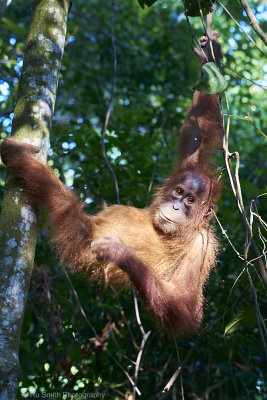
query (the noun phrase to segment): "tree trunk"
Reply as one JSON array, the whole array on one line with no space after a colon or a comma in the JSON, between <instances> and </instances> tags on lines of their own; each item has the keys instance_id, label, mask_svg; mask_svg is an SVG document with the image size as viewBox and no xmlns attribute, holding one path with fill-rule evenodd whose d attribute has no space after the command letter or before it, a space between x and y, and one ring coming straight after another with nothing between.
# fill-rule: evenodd
<instances>
[{"instance_id":1,"label":"tree trunk","mask_svg":"<svg viewBox=\"0 0 267 400\"><path fill-rule=\"evenodd\" d=\"M0 223L0 236L1 240L0 249L0 358L0 400L10 400L15 399L20 376L19 351L19 344L24 312L34 259L37 229L37 217L33 210L23 197L19 184L11 173L7 172L6 185L6 191L3 201L2 213ZM15 108L12 134L21 140L41 147L41 159L46 160L49 138L49 134L55 102L59 71L64 48L67 18L70 0L35 0L32 12L32 16L18 93L17 103Z\"/></svg>"}]
</instances>

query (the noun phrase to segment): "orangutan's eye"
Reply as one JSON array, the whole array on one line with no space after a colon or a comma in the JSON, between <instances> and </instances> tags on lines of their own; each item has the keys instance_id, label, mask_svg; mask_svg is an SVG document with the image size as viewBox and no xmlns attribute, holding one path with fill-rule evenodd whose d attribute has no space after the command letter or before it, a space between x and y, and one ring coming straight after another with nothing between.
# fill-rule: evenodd
<instances>
[{"instance_id":1,"label":"orangutan's eye","mask_svg":"<svg viewBox=\"0 0 267 400\"><path fill-rule=\"evenodd\" d=\"M191 196L187 196L187 198L186 198L188 203L190 203L190 204L194 202L194 198Z\"/></svg>"},{"instance_id":2,"label":"orangutan's eye","mask_svg":"<svg viewBox=\"0 0 267 400\"><path fill-rule=\"evenodd\" d=\"M180 196L181 195L183 194L183 190L181 188L177 188L175 191L175 194Z\"/></svg>"}]
</instances>

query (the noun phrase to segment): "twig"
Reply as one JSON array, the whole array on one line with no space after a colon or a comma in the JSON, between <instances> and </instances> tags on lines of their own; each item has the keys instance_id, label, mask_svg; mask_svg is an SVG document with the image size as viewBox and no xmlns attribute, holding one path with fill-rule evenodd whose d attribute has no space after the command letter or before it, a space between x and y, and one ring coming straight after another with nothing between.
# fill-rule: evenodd
<instances>
[{"instance_id":1,"label":"twig","mask_svg":"<svg viewBox=\"0 0 267 400\"><path fill-rule=\"evenodd\" d=\"M107 156L105 146L106 131L109 123L111 108L113 103L114 93L116 81L117 63L117 59L116 42L114 32L114 18L115 0L112 0L112 4L111 25L111 34L113 53L113 70L112 85L109 104L108 103L108 108L106 114L104 127L102 133L101 140L102 154L106 165L110 171L115 185L116 194L117 200L118 205L120 202L119 190L118 183L115 172L110 163Z\"/></svg>"},{"instance_id":2,"label":"twig","mask_svg":"<svg viewBox=\"0 0 267 400\"><path fill-rule=\"evenodd\" d=\"M239 252L235 247L229 237L226 230L223 227L220 221L215 212L213 212L213 214L220 228L222 233L226 238L230 245L233 249L237 256L237 257L243 261L244 259Z\"/></svg>"},{"instance_id":3,"label":"twig","mask_svg":"<svg viewBox=\"0 0 267 400\"><path fill-rule=\"evenodd\" d=\"M250 24L256 33L264 43L267 47L267 37L259 25L256 18L253 13L246 0L239 0L248 17L250 21Z\"/></svg>"},{"instance_id":4,"label":"twig","mask_svg":"<svg viewBox=\"0 0 267 400\"><path fill-rule=\"evenodd\" d=\"M137 296L135 290L133 289L134 302L136 318L138 325L143 336L145 335L145 331L141 322L139 311L138 303L137 298Z\"/></svg>"},{"instance_id":5,"label":"twig","mask_svg":"<svg viewBox=\"0 0 267 400\"><path fill-rule=\"evenodd\" d=\"M207 57L203 49L200 45L198 40L197 39L195 35L189 19L188 15L186 11L186 7L185 0L181 0L183 1L184 12L188 26L190 30L192 38L192 41L195 42L196 45L199 50L202 51L203 55L207 61ZM193 51L193 46L191 46L192 48Z\"/></svg>"},{"instance_id":6,"label":"twig","mask_svg":"<svg viewBox=\"0 0 267 400\"><path fill-rule=\"evenodd\" d=\"M119 306L121 313L122 316L126 326L127 326L129 332L133 345L136 350L139 350L139 347L136 342L130 325L125 315L125 313L122 305L121 304L118 292L117 291L114 286L111 286L111 289L115 295L116 295Z\"/></svg>"},{"instance_id":7,"label":"twig","mask_svg":"<svg viewBox=\"0 0 267 400\"><path fill-rule=\"evenodd\" d=\"M267 286L267 274L261 258L264 255L261 255L254 241L253 236L252 226L249 222L244 207L242 193L238 173L240 165L240 161L238 152L230 153L229 154L228 145L230 122L230 114L229 105L226 93L225 92L225 97L227 108L227 126L224 137L223 147L225 155L225 162L228 173L239 211L241 220L245 231L246 239L244 249L244 268L247 274L252 298L254 305L254 309L258 325L259 331L263 344L267 359L267 348L265 338L263 332L263 328L266 330L263 319L261 315L257 299L257 294L248 267L248 260L247 258L250 245L256 257L262 256L256 260L257 261L262 278ZM236 158L236 163L235 170L232 169L231 158L234 154Z\"/></svg>"},{"instance_id":8,"label":"twig","mask_svg":"<svg viewBox=\"0 0 267 400\"><path fill-rule=\"evenodd\" d=\"M104 344L100 337L99 336L88 318L81 304L77 293L67 272L65 268L63 266L63 270L67 280L71 288L76 301L80 310L81 314L94 334L98 342L102 345ZM134 388L135 386L135 391L140 395L142 394L136 386L136 384L132 379L128 373L112 354L106 349L105 351L109 356L117 365L124 373L132 385Z\"/></svg>"},{"instance_id":9,"label":"twig","mask_svg":"<svg viewBox=\"0 0 267 400\"><path fill-rule=\"evenodd\" d=\"M137 399L135 395L137 391L136 389L138 388L136 387L137 383L139 370L140 365L142 356L146 342L151 332L152 331L148 331L148 332L144 334L142 340L139 352L136 360L134 377L133 396L133 400Z\"/></svg>"},{"instance_id":10,"label":"twig","mask_svg":"<svg viewBox=\"0 0 267 400\"><path fill-rule=\"evenodd\" d=\"M238 173L240 162L239 156L238 152L229 153L228 146L229 135L230 123L230 113L228 99L225 92L225 97L227 109L227 125L224 137L223 147L225 155L225 161L228 174L237 205L240 215L243 226L246 234L249 230L249 234L251 242L251 247L257 259L257 262L261 276L265 284L267 285L267 274L264 265L262 261L262 257L255 242L253 238L253 233L251 229L248 221L243 203L242 193ZM235 171L233 171L231 160L231 156L235 156L236 162Z\"/></svg>"},{"instance_id":11,"label":"twig","mask_svg":"<svg viewBox=\"0 0 267 400\"><path fill-rule=\"evenodd\" d=\"M164 393L170 390L171 386L173 385L175 381L182 371L184 366L189 360L198 346L202 338L224 319L241 300L247 293L248 289L249 289L249 285L248 284L236 300L218 319L214 321L208 326L203 328L194 344L188 352L179 366L163 390L162 393Z\"/></svg>"},{"instance_id":12,"label":"twig","mask_svg":"<svg viewBox=\"0 0 267 400\"><path fill-rule=\"evenodd\" d=\"M238 258L242 261L244 261L244 258L235 247L232 242L228 235L226 230L223 227L218 217L214 211L213 214L220 228L222 233L226 238L228 242L236 254ZM263 251L259 256L252 259L248 261L248 264L252 266L253 266L254 261L256 261L261 258L265 257L266 253L266 251ZM253 213L253 215L256 215L261 221L261 217L258 215ZM243 269L237 279L241 276L244 271ZM264 220L263 222L262 220L261 223L265 224Z\"/></svg>"},{"instance_id":13,"label":"twig","mask_svg":"<svg viewBox=\"0 0 267 400\"><path fill-rule=\"evenodd\" d=\"M183 360L171 378L167 384L164 388L162 392L163 393L164 393L168 392L174 383L177 378L180 374L184 366L188 361L191 357L196 349L202 337L201 333L200 335L194 344L188 352Z\"/></svg>"},{"instance_id":14,"label":"twig","mask_svg":"<svg viewBox=\"0 0 267 400\"><path fill-rule=\"evenodd\" d=\"M164 375L166 371L173 356L174 352L173 348L169 355L166 361L163 366L163 368L159 371L158 376L159 374L159 380L157 385L158 386L156 387L161 386L163 378Z\"/></svg>"},{"instance_id":15,"label":"twig","mask_svg":"<svg viewBox=\"0 0 267 400\"><path fill-rule=\"evenodd\" d=\"M218 0L217 1L220 5L233 20L238 26L240 30L244 33L255 46L260 52L262 55L266 56L266 55L257 45L255 41L242 27L238 22L228 10L221 2L222 1Z\"/></svg>"},{"instance_id":16,"label":"twig","mask_svg":"<svg viewBox=\"0 0 267 400\"><path fill-rule=\"evenodd\" d=\"M181 400L185 400L184 394L183 377L181 372L180 377L181 393ZM174 337L175 346L178 360L179 364L181 365L181 363L179 351L176 338Z\"/></svg>"},{"instance_id":17,"label":"twig","mask_svg":"<svg viewBox=\"0 0 267 400\"><path fill-rule=\"evenodd\" d=\"M136 388L138 377L139 370L142 356L146 342L151 332L152 331L145 332L140 317L138 304L137 297L135 290L133 288L134 301L136 317L138 325L142 334L142 340L137 357L135 364L134 382L135 384L133 387L133 400L135 400L136 396L135 397L136 392Z\"/></svg>"},{"instance_id":18,"label":"twig","mask_svg":"<svg viewBox=\"0 0 267 400\"><path fill-rule=\"evenodd\" d=\"M257 86L263 89L263 90L267 90L267 86L266 85L260 84L256 82L251 79L247 78L239 73L235 70L229 66L229 64L223 62L221 63L225 70L225 68L227 68L233 73L239 77L241 79L251 83L252 84ZM248 72L242 68L245 74L246 73Z\"/></svg>"},{"instance_id":19,"label":"twig","mask_svg":"<svg viewBox=\"0 0 267 400\"><path fill-rule=\"evenodd\" d=\"M220 381L206 389L203 396L204 399L207 400L209 399L209 393L214 390L218 388L224 384L230 379L228 378L226 378L221 381Z\"/></svg>"},{"instance_id":20,"label":"twig","mask_svg":"<svg viewBox=\"0 0 267 400\"><path fill-rule=\"evenodd\" d=\"M246 271L249 283L251 294L253 301L254 310L258 326L259 331L264 348L265 352L266 360L267 358L267 345L265 339L266 331L266 329L263 318L262 318L259 306L257 297L257 293L254 285L248 268L248 264L247 259L249 248L251 244L251 238L248 229L246 236L246 240L244 248L244 267ZM263 332L263 328L264 330L265 332Z\"/></svg>"}]
</instances>

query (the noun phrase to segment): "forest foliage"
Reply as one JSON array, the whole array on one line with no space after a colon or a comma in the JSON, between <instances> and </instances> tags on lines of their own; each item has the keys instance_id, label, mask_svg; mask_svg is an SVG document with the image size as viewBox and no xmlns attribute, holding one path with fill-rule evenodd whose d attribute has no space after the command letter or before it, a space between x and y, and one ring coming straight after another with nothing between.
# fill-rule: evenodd
<instances>
[{"instance_id":1,"label":"forest foliage","mask_svg":"<svg viewBox=\"0 0 267 400\"><path fill-rule=\"evenodd\" d=\"M142 9L136 0L116 0L113 11L111 0L75 0L68 17L68 28L53 121L48 163L67 185L74 188L86 205L86 212L93 213L101 209L103 203L114 204L117 200L114 182L102 154L101 136L111 95L114 70L114 48L112 44L112 10L114 15L116 82L105 144L108 157L117 178L121 203L142 207L148 204L156 187L167 176L175 162L178 135L192 97L199 74L198 62L191 49L194 42L184 14L182 0L158 0L150 7ZM42 392L105 393L107 398L130 399L131 384L107 353L107 349L132 377L142 336L137 321L132 291L121 288L104 289L85 281L81 275L69 274L73 288L58 264L58 259L49 246L49 234L42 214L32 279L21 340L21 357L22 377L18 398L26 398ZM165 331L157 328L139 301L140 315L145 331L151 331L143 354L137 385L144 399L175 398L197 399L265 399L267 395L265 382L266 360L244 264L232 247L242 256L245 239L245 234L226 171L222 155L216 154L216 160L224 181L224 188L216 213L221 225L214 222L222 246L217 268L211 275L205 290L206 302L203 335L177 339L176 343ZM253 198L261 218L266 220L266 208L262 194L267 192L266 111L267 84L266 49L251 27L238 1L223 0L223 4L240 26L230 16L217 1L214 5L213 28L219 31L224 59L221 67L228 84L227 95L230 109L230 150L240 153L239 173L245 208L249 212ZM31 13L31 1L13 0L2 17L0 29L0 138L4 139L10 132ZM267 312L266 290L259 276L258 267L255 262L250 271L263 319ZM267 28L267 10L262 1L250 0L250 4L263 30ZM186 360L182 373L168 393L162 396L161 391L192 347L194 352ZM261 252L265 249L264 230L254 215L253 233ZM203 34L201 17L190 18L196 38ZM104 344L100 344L80 310L80 304ZM0 167L0 197L4 192L5 166ZM251 250L248 259L256 259ZM249 34L257 44L252 42L245 33ZM79 302L72 291L77 290Z\"/></svg>"}]
</instances>

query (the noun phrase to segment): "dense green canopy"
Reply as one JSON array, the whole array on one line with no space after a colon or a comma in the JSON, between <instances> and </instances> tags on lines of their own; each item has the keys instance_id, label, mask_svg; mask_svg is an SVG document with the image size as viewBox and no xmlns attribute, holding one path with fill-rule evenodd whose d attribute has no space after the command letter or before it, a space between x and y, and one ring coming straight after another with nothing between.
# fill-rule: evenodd
<instances>
[{"instance_id":1,"label":"dense green canopy","mask_svg":"<svg viewBox=\"0 0 267 400\"><path fill-rule=\"evenodd\" d=\"M182 0L158 0L151 7L142 9L136 0L116 0L113 11L115 44L112 32L112 0L75 0L69 15L67 38L60 76L49 154L49 164L67 185L74 188L85 202L87 213L94 213L102 207L104 201L111 205L117 201L114 181L102 155L101 136L111 95L115 61L116 80L110 118L105 141L107 155L116 175L121 203L143 207L148 204L155 188L170 172L176 158L177 137L191 100L199 74L198 62L191 49L194 42L183 11ZM88 319L105 344L100 344L80 311L80 306L66 277L48 243L50 236L42 222L21 341L22 380L18 398L26 398L42 391L49 393L104 393L107 398L130 399L131 385L122 371L108 354L107 349L130 375L134 374L134 364L142 338L137 322L132 291L119 288L104 289L88 283L79 275L69 274ZM223 235L218 223L214 221L222 246L217 269L211 275L205 290L207 302L203 327L209 327L201 337L178 338L178 356L174 340L157 327L139 301L141 320L146 331L151 330L143 355L137 385L144 399L181 398L183 390L185 399L264 399L264 374L266 370L266 359L247 276L243 270L243 263L231 246L242 256L245 239L245 233L224 165L223 155L218 154L216 158L224 180L223 194L216 211L220 222L227 234ZM231 115L229 151L240 153L240 179L245 207L249 215L251 201L267 191L266 112L267 84L266 47L252 29L239 2L224 0L223 4L234 19L216 1L212 27L219 31L224 57L222 68L228 84L227 94ZM31 1L14 0L3 15L0 28L0 136L3 140L10 131L31 12ZM258 266L255 262L250 269L261 312L258 316L266 317L266 291L258 274ZM194 351L186 360L182 374L166 396L159 397L161 391L184 358L193 347ZM251 0L250 4L263 30L267 27L266 8L261 1ZM264 230L259 218L254 214L253 232L260 251L264 251ZM189 18L196 38L203 34L201 17ZM263 220L266 215L263 196L254 203ZM5 168L1 166L0 172L1 198L4 190ZM250 250L249 260L256 258ZM245 34L251 35L256 44Z\"/></svg>"}]
</instances>

